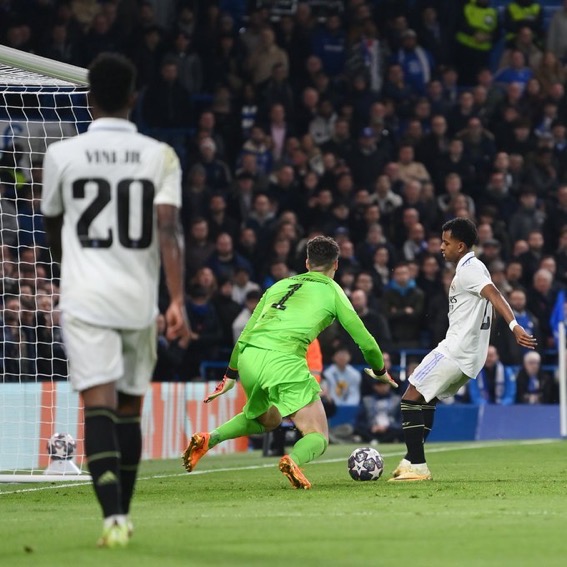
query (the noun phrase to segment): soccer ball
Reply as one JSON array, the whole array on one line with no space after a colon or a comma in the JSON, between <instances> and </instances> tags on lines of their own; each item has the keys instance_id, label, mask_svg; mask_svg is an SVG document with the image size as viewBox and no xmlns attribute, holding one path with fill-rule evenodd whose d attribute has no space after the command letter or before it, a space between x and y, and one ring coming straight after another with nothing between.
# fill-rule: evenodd
<instances>
[{"instance_id":1,"label":"soccer ball","mask_svg":"<svg viewBox=\"0 0 567 567\"><path fill-rule=\"evenodd\" d=\"M47 444L47 451L51 458L55 460L67 460L72 459L76 449L76 442L70 434L66 433L54 433L48 441Z\"/></svg>"},{"instance_id":2,"label":"soccer ball","mask_svg":"<svg viewBox=\"0 0 567 567\"><path fill-rule=\"evenodd\" d=\"M352 479L358 481L378 480L383 473L384 463L383 459L379 452L372 447L356 448L351 454L348 460L348 471Z\"/></svg>"}]
</instances>

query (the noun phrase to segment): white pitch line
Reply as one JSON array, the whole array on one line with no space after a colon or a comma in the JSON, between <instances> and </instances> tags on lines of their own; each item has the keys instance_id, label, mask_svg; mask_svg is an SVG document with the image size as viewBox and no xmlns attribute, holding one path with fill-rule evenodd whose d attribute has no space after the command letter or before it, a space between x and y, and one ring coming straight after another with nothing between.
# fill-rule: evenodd
<instances>
[{"instance_id":1,"label":"white pitch line","mask_svg":"<svg viewBox=\"0 0 567 567\"><path fill-rule=\"evenodd\" d=\"M465 450L474 450L486 448L496 448L505 446L520 445L537 445L553 443L561 441L560 439L540 439L536 440L529 440L509 442L474 442L474 444L462 446L432 447L428 447L427 454L435 453L450 452ZM84 482L67 483L63 485L57 484L32 488L20 489L12 491L0 491L0 496L5 495L28 493L88 485L91 481L82 481ZM190 476L209 474L223 472L228 472L250 470L256 470L274 467L274 462L257 465L253 465L202 470L192 472ZM137 478L141 481L188 476L187 472L175 473L153 475ZM312 462L309 465L330 464L344 461L345 457L339 458L325 459ZM390 453L382 453L382 457L391 457L403 455L405 451L398 451Z\"/></svg>"}]
</instances>

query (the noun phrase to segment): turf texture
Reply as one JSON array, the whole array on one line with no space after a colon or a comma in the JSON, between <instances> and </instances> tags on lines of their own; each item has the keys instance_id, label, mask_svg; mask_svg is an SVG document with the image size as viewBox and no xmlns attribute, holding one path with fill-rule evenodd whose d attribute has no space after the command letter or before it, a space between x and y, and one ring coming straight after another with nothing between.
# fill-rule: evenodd
<instances>
[{"instance_id":1,"label":"turf texture","mask_svg":"<svg viewBox=\"0 0 567 567\"><path fill-rule=\"evenodd\" d=\"M386 461L385 475L376 482L354 482L347 473L346 459L355 446L334 444L320 460L305 467L304 472L314 485L312 491L294 491L277 469L277 459L261 457L257 452L204 458L194 473L184 474L180 460L144 462L132 512L136 530L128 549L100 550L94 546L102 525L90 485L0 484L0 565L7 567L29 565L34 567L72 565L105 567L244 566L378 566L382 567L567 566L567 442L544 440L488 443L428 444L428 461L435 479L431 482L397 484L385 482L403 452L400 445L378 446Z\"/></svg>"}]
</instances>

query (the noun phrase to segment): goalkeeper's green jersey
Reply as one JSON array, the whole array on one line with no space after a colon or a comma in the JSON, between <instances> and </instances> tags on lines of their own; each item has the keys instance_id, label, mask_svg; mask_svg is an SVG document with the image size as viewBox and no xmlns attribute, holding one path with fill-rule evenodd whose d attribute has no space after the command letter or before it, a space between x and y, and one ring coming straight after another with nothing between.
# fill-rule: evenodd
<instances>
[{"instance_id":1,"label":"goalkeeper's green jersey","mask_svg":"<svg viewBox=\"0 0 567 567\"><path fill-rule=\"evenodd\" d=\"M382 369L384 365L382 353L376 341L366 328L342 289L333 279L319 272L312 271L279 281L266 290L234 347L229 364L231 368L238 369L238 356L244 346L252 345L258 348L305 357L308 346L318 335L336 319L350 335L360 348L367 363L374 369Z\"/></svg>"}]
</instances>

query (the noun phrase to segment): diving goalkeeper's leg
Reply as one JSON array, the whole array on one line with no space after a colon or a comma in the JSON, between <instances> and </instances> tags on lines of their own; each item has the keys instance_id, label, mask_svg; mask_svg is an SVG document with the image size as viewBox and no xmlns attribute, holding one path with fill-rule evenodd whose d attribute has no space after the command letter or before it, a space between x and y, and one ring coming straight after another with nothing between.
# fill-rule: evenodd
<instances>
[{"instance_id":1,"label":"diving goalkeeper's leg","mask_svg":"<svg viewBox=\"0 0 567 567\"><path fill-rule=\"evenodd\" d=\"M322 401L318 399L311 403L290 416L298 429L302 432L303 436L293 447L292 452L281 459L279 465L279 469L288 479L294 488L305 489L311 489L311 484L300 469L301 466L315 459L324 453L328 445L328 424Z\"/></svg>"},{"instance_id":2,"label":"diving goalkeeper's leg","mask_svg":"<svg viewBox=\"0 0 567 567\"><path fill-rule=\"evenodd\" d=\"M267 412L255 419L249 419L245 417L244 413L240 413L230 420L209 433L200 432L193 435L183 455L183 464L187 472L192 472L201 458L206 454L209 449L224 441L254 434L260 434L275 429L281 422L281 416L276 407L271 407Z\"/></svg>"}]
</instances>

